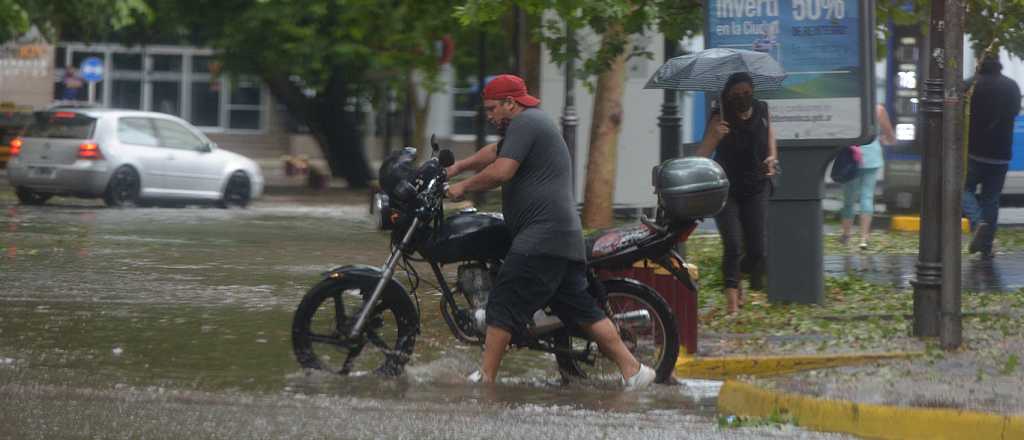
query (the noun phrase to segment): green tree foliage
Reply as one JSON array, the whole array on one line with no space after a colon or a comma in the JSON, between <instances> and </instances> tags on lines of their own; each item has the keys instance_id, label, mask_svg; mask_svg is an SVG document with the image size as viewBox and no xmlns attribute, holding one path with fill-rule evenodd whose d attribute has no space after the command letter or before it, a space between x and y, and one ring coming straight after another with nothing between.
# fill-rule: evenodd
<instances>
[{"instance_id":1,"label":"green tree foliage","mask_svg":"<svg viewBox=\"0 0 1024 440\"><path fill-rule=\"evenodd\" d=\"M985 50L996 54L1000 48L1004 48L1010 53L1018 57L1024 58L1024 0L969 0L965 20L966 32L970 34L972 48L979 57Z\"/></svg>"},{"instance_id":2,"label":"green tree foliage","mask_svg":"<svg viewBox=\"0 0 1024 440\"><path fill-rule=\"evenodd\" d=\"M629 36L656 30L669 38L678 39L699 33L703 25L703 11L700 1L686 0L666 0L644 1L622 0L468 0L456 8L456 15L462 24L469 25L495 22L514 5L518 5L531 15L540 16L550 13L534 38L540 39L548 49L553 61L560 64L573 57L582 61L577 75L586 81L607 70L614 59L622 54L651 57L651 53L629 46ZM579 51L571 52L566 43L566 24L572 33L582 29L589 29L598 35L604 35L612 24L622 24L623 34L610 39L606 39L594 53L586 54Z\"/></svg>"},{"instance_id":3,"label":"green tree foliage","mask_svg":"<svg viewBox=\"0 0 1024 440\"><path fill-rule=\"evenodd\" d=\"M352 186L368 185L370 175L362 145L363 109L366 103L382 96L381 88L391 87L405 93L413 80L421 89L436 90L440 87L439 40L458 26L450 12L455 4L446 0L393 1L383 0L151 0L157 19L129 30L127 39L142 42L175 39L216 48L228 74L248 73L260 76L293 117L308 126L321 147L334 175L345 177Z\"/></svg>"},{"instance_id":4,"label":"green tree foliage","mask_svg":"<svg viewBox=\"0 0 1024 440\"><path fill-rule=\"evenodd\" d=\"M0 41L8 41L26 32L33 25L40 29L51 41L55 41L61 31L70 28L82 29L83 39L100 38L140 20L148 20L152 18L151 11L145 0L0 0Z\"/></svg>"},{"instance_id":5,"label":"green tree foliage","mask_svg":"<svg viewBox=\"0 0 1024 440\"><path fill-rule=\"evenodd\" d=\"M985 51L996 53L1003 48L1015 56L1024 58L1024 0L966 0L965 31L969 38L972 48L978 57ZM929 27L931 11L931 0L881 0L876 3L877 43L879 57L884 57L888 34L888 24L890 20L896 25L909 25L918 24L925 35Z\"/></svg>"}]
</instances>

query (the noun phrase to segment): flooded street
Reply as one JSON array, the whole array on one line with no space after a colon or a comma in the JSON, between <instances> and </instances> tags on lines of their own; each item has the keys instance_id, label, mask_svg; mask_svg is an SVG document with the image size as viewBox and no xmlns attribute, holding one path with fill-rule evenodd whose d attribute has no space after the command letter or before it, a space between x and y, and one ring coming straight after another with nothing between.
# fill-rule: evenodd
<instances>
[{"instance_id":1,"label":"flooded street","mask_svg":"<svg viewBox=\"0 0 1024 440\"><path fill-rule=\"evenodd\" d=\"M291 316L305 291L328 269L346 263L383 264L388 237L376 231L364 205L346 205L292 198L265 200L243 211L197 208L108 209L90 200L56 199L41 207L20 206L6 193L0 202L0 438L481 438L500 434L510 438L723 438L827 438L789 426L721 430L717 427L713 385L663 386L628 394L613 384L560 386L554 359L520 350L507 357L500 386L492 388L466 384L465 376L476 368L481 350L457 344L440 317L435 289L425 284L419 288L423 329L406 375L396 381L358 373L353 377L303 373L292 355L290 337Z\"/></svg>"}]
</instances>

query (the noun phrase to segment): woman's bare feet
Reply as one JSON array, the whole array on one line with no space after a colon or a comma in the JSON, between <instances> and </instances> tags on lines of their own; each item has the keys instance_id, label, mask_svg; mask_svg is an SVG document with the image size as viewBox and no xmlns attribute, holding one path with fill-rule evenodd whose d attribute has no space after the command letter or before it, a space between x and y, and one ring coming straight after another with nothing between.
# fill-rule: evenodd
<instances>
[{"instance_id":1,"label":"woman's bare feet","mask_svg":"<svg viewBox=\"0 0 1024 440\"><path fill-rule=\"evenodd\" d=\"M740 304L740 298L739 289L735 288L725 288L724 292L727 298L727 314L734 314L738 312Z\"/></svg>"}]
</instances>

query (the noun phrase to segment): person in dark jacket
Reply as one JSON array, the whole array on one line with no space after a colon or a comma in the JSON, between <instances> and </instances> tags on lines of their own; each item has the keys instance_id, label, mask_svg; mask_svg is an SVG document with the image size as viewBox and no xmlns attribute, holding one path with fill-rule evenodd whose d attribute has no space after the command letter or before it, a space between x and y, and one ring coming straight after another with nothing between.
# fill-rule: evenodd
<instances>
[{"instance_id":1,"label":"person in dark jacket","mask_svg":"<svg viewBox=\"0 0 1024 440\"><path fill-rule=\"evenodd\" d=\"M697 151L700 156L713 157L724 169L730 182L729 195L725 206L715 219L723 244L722 272L728 312L734 314L742 303L741 271L757 278L763 271L766 248L766 218L770 179L775 174L778 162L776 141L771 125L767 104L753 97L753 81L749 74L741 72L731 75L721 91L721 111L713 111L704 138Z\"/></svg>"},{"instance_id":2,"label":"person in dark jacket","mask_svg":"<svg viewBox=\"0 0 1024 440\"><path fill-rule=\"evenodd\" d=\"M984 59L975 78L973 94L971 98L967 169L963 199L963 210L974 232L969 248L971 254L980 252L983 258L993 258L993 242L996 232L999 210L999 201L1012 154L1011 150L1014 121L1021 108L1021 93L1017 84L1011 79L1001 74L1002 66L998 59L990 56ZM976 192L980 185L980 193Z\"/></svg>"}]
</instances>

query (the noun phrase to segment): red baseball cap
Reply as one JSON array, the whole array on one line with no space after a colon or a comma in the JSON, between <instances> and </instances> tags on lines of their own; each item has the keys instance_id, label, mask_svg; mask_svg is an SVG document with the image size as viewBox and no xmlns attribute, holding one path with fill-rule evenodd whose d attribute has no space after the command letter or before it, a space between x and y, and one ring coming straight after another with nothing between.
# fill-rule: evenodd
<instances>
[{"instance_id":1,"label":"red baseball cap","mask_svg":"<svg viewBox=\"0 0 1024 440\"><path fill-rule=\"evenodd\" d=\"M535 107L540 104L540 100L528 94L527 88L523 79L517 76L509 74L503 74L495 77L486 85L483 91L483 98L487 100L499 100L510 97L520 104L526 107Z\"/></svg>"}]
</instances>

